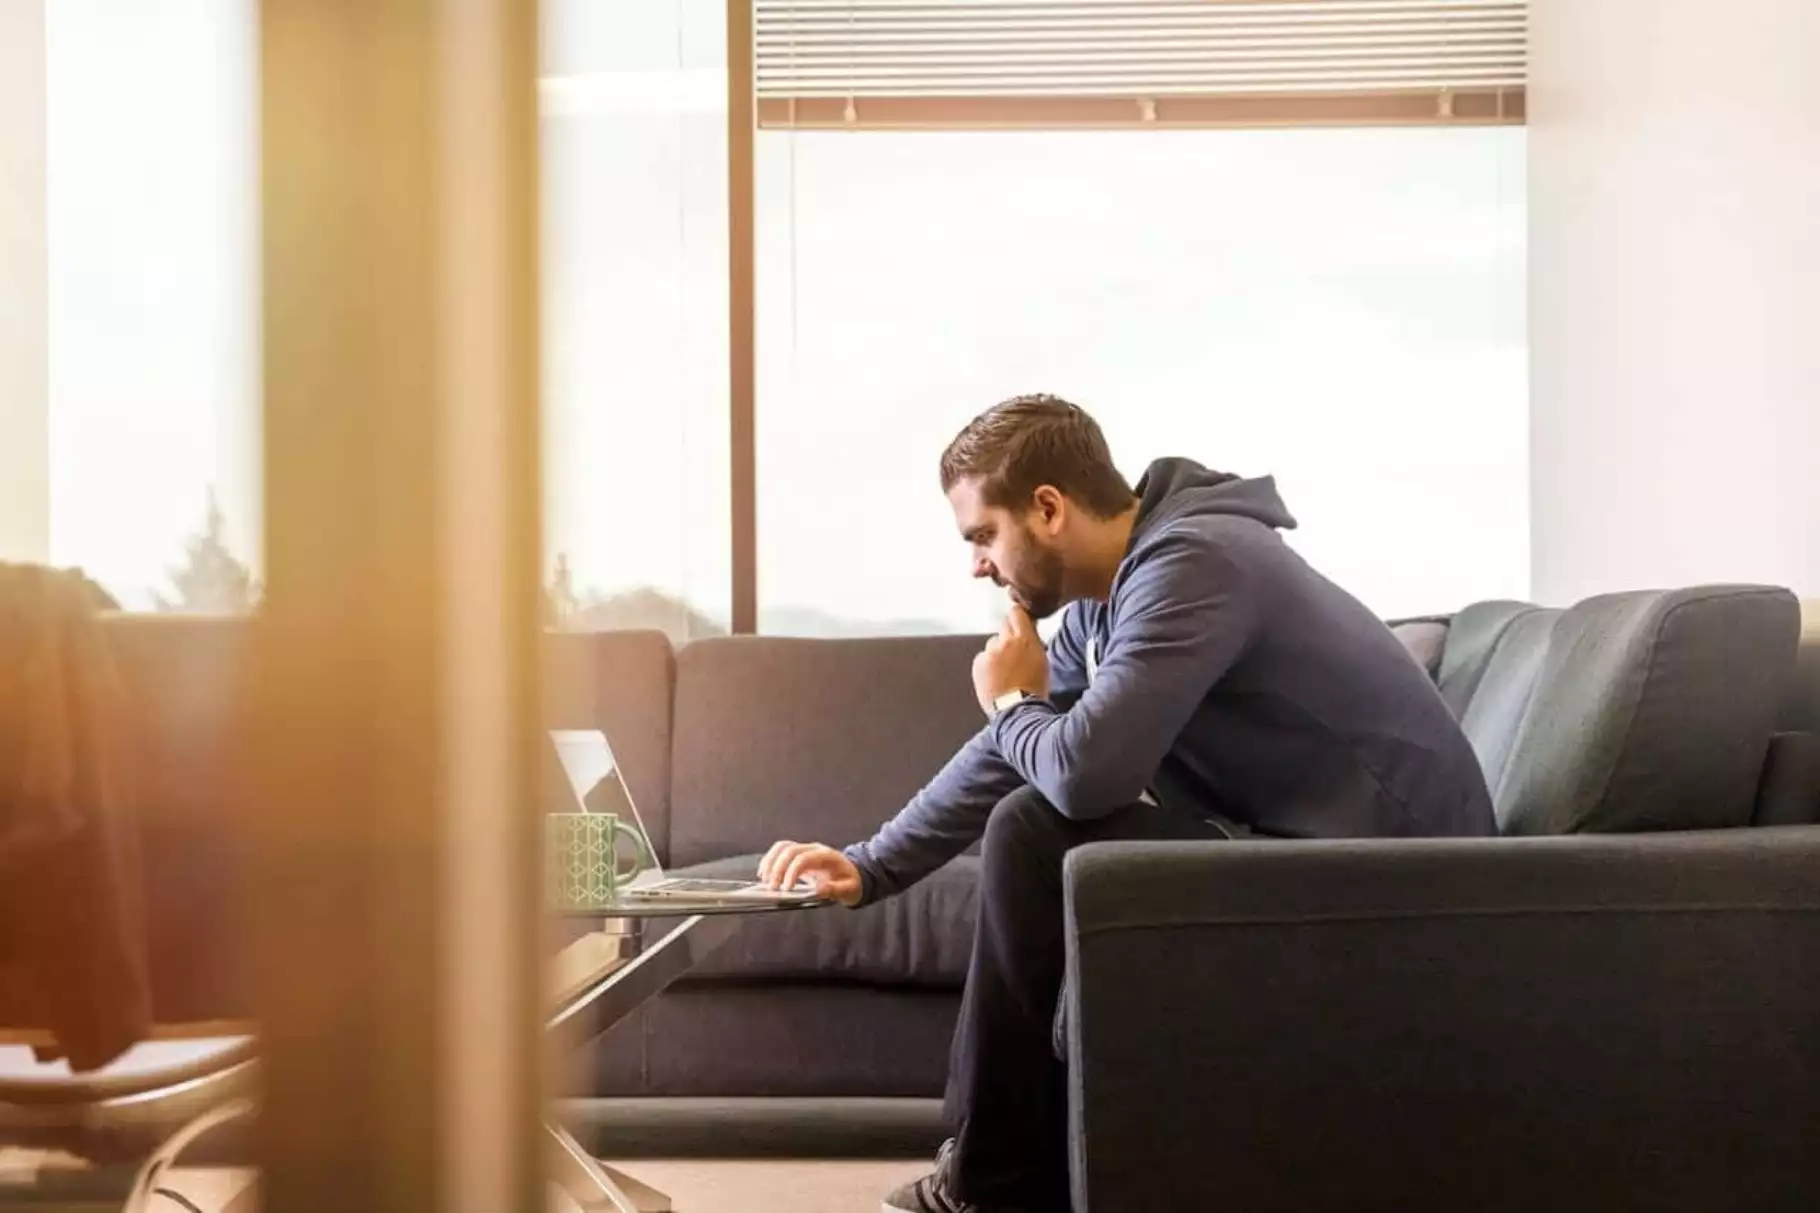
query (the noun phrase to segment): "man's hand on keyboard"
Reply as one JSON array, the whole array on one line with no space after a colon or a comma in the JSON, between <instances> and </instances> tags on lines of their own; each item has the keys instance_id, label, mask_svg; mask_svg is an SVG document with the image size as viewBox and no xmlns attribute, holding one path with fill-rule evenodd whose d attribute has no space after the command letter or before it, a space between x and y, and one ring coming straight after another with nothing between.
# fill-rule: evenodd
<instances>
[{"instance_id":1,"label":"man's hand on keyboard","mask_svg":"<svg viewBox=\"0 0 1820 1213\"><path fill-rule=\"evenodd\" d=\"M859 871L847 857L839 851L821 844L780 841L772 846L759 865L758 880L770 888L779 890L794 888L799 880L805 879L813 883L820 895L848 906L856 906L862 898L863 886Z\"/></svg>"}]
</instances>

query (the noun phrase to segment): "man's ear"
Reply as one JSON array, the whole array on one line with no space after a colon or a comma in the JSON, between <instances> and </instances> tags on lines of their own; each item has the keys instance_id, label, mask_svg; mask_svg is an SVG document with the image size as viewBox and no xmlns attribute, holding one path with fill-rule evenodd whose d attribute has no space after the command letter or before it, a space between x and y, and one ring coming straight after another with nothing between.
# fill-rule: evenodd
<instances>
[{"instance_id":1,"label":"man's ear","mask_svg":"<svg viewBox=\"0 0 1820 1213\"><path fill-rule=\"evenodd\" d=\"M1053 525L1060 518L1066 501L1060 491L1052 486L1042 485L1035 490L1034 504L1040 516L1045 523Z\"/></svg>"}]
</instances>

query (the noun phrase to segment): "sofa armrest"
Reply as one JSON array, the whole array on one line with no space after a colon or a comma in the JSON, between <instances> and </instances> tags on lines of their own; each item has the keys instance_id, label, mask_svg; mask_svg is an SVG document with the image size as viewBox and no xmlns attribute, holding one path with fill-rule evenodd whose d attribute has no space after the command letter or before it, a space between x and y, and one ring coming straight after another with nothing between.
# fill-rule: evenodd
<instances>
[{"instance_id":1,"label":"sofa armrest","mask_svg":"<svg viewBox=\"0 0 1820 1213\"><path fill-rule=\"evenodd\" d=\"M1164 1207L1299 1211L1430 1208L1486 1210L1820 1208L1820 826L1651 835L1465 840L1096 844L1070 854L1066 877L1070 979L1066 1007L1076 1213Z\"/></svg>"}]
</instances>

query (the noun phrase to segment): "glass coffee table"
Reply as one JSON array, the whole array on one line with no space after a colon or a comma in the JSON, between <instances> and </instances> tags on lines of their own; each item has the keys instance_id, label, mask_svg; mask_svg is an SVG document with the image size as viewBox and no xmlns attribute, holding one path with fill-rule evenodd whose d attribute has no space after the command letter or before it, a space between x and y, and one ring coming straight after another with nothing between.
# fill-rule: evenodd
<instances>
[{"instance_id":1,"label":"glass coffee table","mask_svg":"<svg viewBox=\"0 0 1820 1213\"><path fill-rule=\"evenodd\" d=\"M546 1037L556 1059L567 1058L615 1026L683 975L755 917L815 909L832 903L694 902L679 898L622 898L586 911L552 911L551 920L573 929L581 919L594 927L563 946L550 967ZM551 1119L544 1123L553 1147L548 1176L576 1206L588 1213L671 1213L671 1199L592 1157L566 1129Z\"/></svg>"}]
</instances>

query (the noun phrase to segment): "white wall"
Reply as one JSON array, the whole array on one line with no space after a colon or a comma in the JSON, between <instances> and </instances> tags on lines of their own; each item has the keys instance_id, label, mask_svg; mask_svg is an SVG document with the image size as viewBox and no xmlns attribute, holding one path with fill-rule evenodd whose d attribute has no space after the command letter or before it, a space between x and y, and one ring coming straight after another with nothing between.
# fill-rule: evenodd
<instances>
[{"instance_id":1,"label":"white wall","mask_svg":"<svg viewBox=\"0 0 1820 1213\"><path fill-rule=\"evenodd\" d=\"M1820 2L1800 0L1531 0L1530 199L1533 592L1555 603L1609 589L1736 578L1787 584L1808 595L1820 594Z\"/></svg>"},{"instance_id":2,"label":"white wall","mask_svg":"<svg viewBox=\"0 0 1820 1213\"><path fill-rule=\"evenodd\" d=\"M49 506L46 194L45 179L45 14L42 0L0 1L0 560L39 562L48 558L50 531Z\"/></svg>"}]
</instances>

